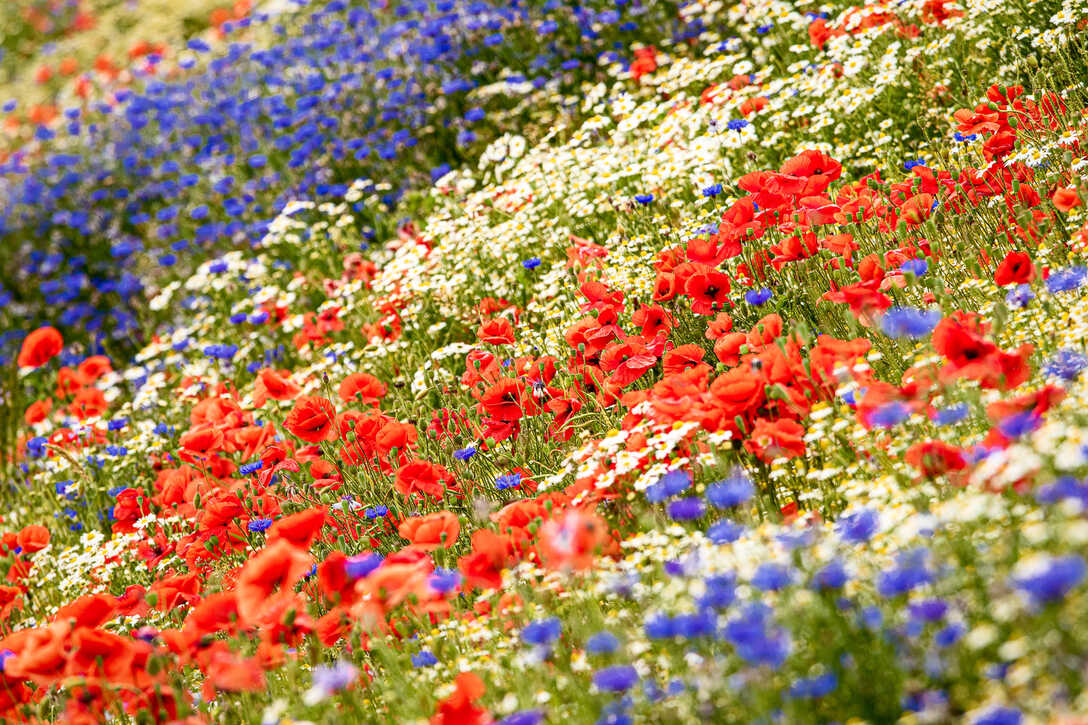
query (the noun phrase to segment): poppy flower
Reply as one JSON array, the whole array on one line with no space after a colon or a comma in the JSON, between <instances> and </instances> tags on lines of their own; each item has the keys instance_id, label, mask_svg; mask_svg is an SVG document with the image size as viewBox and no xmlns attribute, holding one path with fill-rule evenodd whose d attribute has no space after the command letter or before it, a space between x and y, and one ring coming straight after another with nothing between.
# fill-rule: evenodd
<instances>
[{"instance_id":1,"label":"poppy flower","mask_svg":"<svg viewBox=\"0 0 1088 725\"><path fill-rule=\"evenodd\" d=\"M236 590L238 612L243 622L253 622L270 603L273 598L294 595L293 587L311 568L313 561L308 553L284 539L279 539L266 547L244 565L238 579Z\"/></svg>"},{"instance_id":2,"label":"poppy flower","mask_svg":"<svg viewBox=\"0 0 1088 725\"><path fill-rule=\"evenodd\" d=\"M64 366L59 369L57 374L56 389L56 394L58 398L67 398L74 395L78 395L89 382L86 378L79 373L68 366Z\"/></svg>"},{"instance_id":3,"label":"poppy flower","mask_svg":"<svg viewBox=\"0 0 1088 725\"><path fill-rule=\"evenodd\" d=\"M684 293L692 298L692 311L701 315L713 314L715 310L720 309L728 299L730 288L729 277L724 273L704 265L700 265L695 273L688 277L684 286Z\"/></svg>"},{"instance_id":4,"label":"poppy flower","mask_svg":"<svg viewBox=\"0 0 1088 725\"><path fill-rule=\"evenodd\" d=\"M33 553L41 550L48 546L50 539L50 532L46 527L36 524L32 524L25 527L18 533L17 542L24 552Z\"/></svg>"},{"instance_id":5,"label":"poppy flower","mask_svg":"<svg viewBox=\"0 0 1088 725\"><path fill-rule=\"evenodd\" d=\"M994 277L995 283L1000 286L1012 284L1025 284L1031 282L1035 277L1035 268L1029 255L1025 252L1010 251L996 269Z\"/></svg>"},{"instance_id":6,"label":"poppy flower","mask_svg":"<svg viewBox=\"0 0 1088 725\"><path fill-rule=\"evenodd\" d=\"M254 384L254 389L252 397L254 406L263 407L264 403L269 399L280 401L294 399L301 391L301 387L291 380L290 372L285 370L277 371L266 368L260 371Z\"/></svg>"},{"instance_id":7,"label":"poppy flower","mask_svg":"<svg viewBox=\"0 0 1088 725\"><path fill-rule=\"evenodd\" d=\"M189 430L179 438L179 444L184 451L200 457L205 457L217 451L222 450L225 444L225 438L222 431L214 427L202 425Z\"/></svg>"},{"instance_id":8,"label":"poppy flower","mask_svg":"<svg viewBox=\"0 0 1088 725\"><path fill-rule=\"evenodd\" d=\"M925 478L933 478L965 469L968 465L961 449L942 441L931 440L913 444L906 452L904 456L906 462L919 470Z\"/></svg>"},{"instance_id":9,"label":"poppy flower","mask_svg":"<svg viewBox=\"0 0 1088 725\"><path fill-rule=\"evenodd\" d=\"M61 351L63 344L63 339L60 333L54 328L50 326L44 326L30 333L24 340L17 358L17 364L21 367L38 368L44 365Z\"/></svg>"},{"instance_id":10,"label":"poppy flower","mask_svg":"<svg viewBox=\"0 0 1088 725\"><path fill-rule=\"evenodd\" d=\"M46 419L46 418L52 410L53 402L51 398L44 399L35 401L28 406L24 414L24 420L27 425L33 425Z\"/></svg>"},{"instance_id":11,"label":"poppy flower","mask_svg":"<svg viewBox=\"0 0 1088 725\"><path fill-rule=\"evenodd\" d=\"M709 371L709 366L702 362L706 352L701 346L694 344L686 344L668 351L663 358L663 368L665 375L677 374L691 368L706 367Z\"/></svg>"},{"instance_id":12,"label":"poppy flower","mask_svg":"<svg viewBox=\"0 0 1088 725\"><path fill-rule=\"evenodd\" d=\"M1063 213L1067 213L1074 208L1082 205L1082 201L1076 190L1072 188L1059 187L1053 194L1051 199L1055 207Z\"/></svg>"},{"instance_id":13,"label":"poppy flower","mask_svg":"<svg viewBox=\"0 0 1088 725\"><path fill-rule=\"evenodd\" d=\"M447 488L447 483L453 481L453 476L448 470L441 466L421 459L414 459L400 467L395 474L394 486L397 491L406 497L424 494L436 499L441 499Z\"/></svg>"},{"instance_id":14,"label":"poppy flower","mask_svg":"<svg viewBox=\"0 0 1088 725\"><path fill-rule=\"evenodd\" d=\"M501 421L517 421L523 417L528 400L526 399L523 382L508 378L502 378L489 388L480 398L480 406L487 415Z\"/></svg>"},{"instance_id":15,"label":"poppy flower","mask_svg":"<svg viewBox=\"0 0 1088 725\"><path fill-rule=\"evenodd\" d=\"M83 360L78 366L77 371L81 378L89 384L94 382L104 375L112 372L112 367L109 358L103 355L94 355Z\"/></svg>"},{"instance_id":16,"label":"poppy flower","mask_svg":"<svg viewBox=\"0 0 1088 725\"><path fill-rule=\"evenodd\" d=\"M779 170L780 174L805 178L805 184L797 194L801 196L810 196L822 193L829 186L831 181L837 180L841 176L842 168L840 163L826 154L817 150L805 150L783 163Z\"/></svg>"},{"instance_id":17,"label":"poppy flower","mask_svg":"<svg viewBox=\"0 0 1088 725\"><path fill-rule=\"evenodd\" d=\"M458 569L464 578L466 585L482 588L498 589L502 583L501 571L513 561L513 542L509 537L496 533L489 529L480 529L472 534L472 552L458 560Z\"/></svg>"},{"instance_id":18,"label":"poppy flower","mask_svg":"<svg viewBox=\"0 0 1088 725\"><path fill-rule=\"evenodd\" d=\"M89 627L97 627L113 618L117 609L117 603L115 598L107 594L94 594L82 596L63 606L57 611L53 618L54 622L70 623L74 628Z\"/></svg>"},{"instance_id":19,"label":"poppy flower","mask_svg":"<svg viewBox=\"0 0 1088 725\"><path fill-rule=\"evenodd\" d=\"M387 388L379 379L367 373L360 372L348 375L342 380L338 388L338 395L344 403L359 402L368 406L377 406L386 394Z\"/></svg>"},{"instance_id":20,"label":"poppy flower","mask_svg":"<svg viewBox=\"0 0 1088 725\"><path fill-rule=\"evenodd\" d=\"M929 194L918 194L905 201L900 208L900 214L901 218L910 227L917 226L924 222L931 214L936 204L934 196Z\"/></svg>"},{"instance_id":21,"label":"poppy flower","mask_svg":"<svg viewBox=\"0 0 1088 725\"><path fill-rule=\"evenodd\" d=\"M450 548L457 539L460 532L460 523L457 515L449 511L443 511L429 515L406 518L397 529L400 536L410 541L413 545L429 551L438 548Z\"/></svg>"},{"instance_id":22,"label":"poppy flower","mask_svg":"<svg viewBox=\"0 0 1088 725\"><path fill-rule=\"evenodd\" d=\"M478 676L470 672L463 672L457 676L454 683L455 689L451 695L437 704L436 711L430 721L430 725L484 725L492 720L485 709L479 707L474 703L482 697L486 690L485 686Z\"/></svg>"},{"instance_id":23,"label":"poppy flower","mask_svg":"<svg viewBox=\"0 0 1088 725\"><path fill-rule=\"evenodd\" d=\"M327 510L323 507L312 507L278 520L269 529L268 538L270 542L279 539L285 540L300 549L308 549L321 531L326 522Z\"/></svg>"},{"instance_id":24,"label":"poppy flower","mask_svg":"<svg viewBox=\"0 0 1088 725\"><path fill-rule=\"evenodd\" d=\"M260 692L266 690L266 684L264 674L259 664L251 659L242 658L228 651L218 651L213 654L204 669L207 674L207 681L214 689L229 692Z\"/></svg>"},{"instance_id":25,"label":"poppy flower","mask_svg":"<svg viewBox=\"0 0 1088 725\"><path fill-rule=\"evenodd\" d=\"M601 369L612 374L611 380L615 385L623 387L635 381L656 364L657 358L646 346L634 341L629 341L624 343L611 346L602 352L600 363Z\"/></svg>"},{"instance_id":26,"label":"poppy flower","mask_svg":"<svg viewBox=\"0 0 1088 725\"><path fill-rule=\"evenodd\" d=\"M767 463L779 458L794 458L805 454L804 427L795 421L786 419L770 420L759 418L744 445L745 449Z\"/></svg>"},{"instance_id":27,"label":"poppy flower","mask_svg":"<svg viewBox=\"0 0 1088 725\"><path fill-rule=\"evenodd\" d=\"M609 539L608 529L604 521L593 513L577 509L571 509L558 518L548 520L540 529L538 536L538 550L544 564L549 568L565 570L584 570L591 567L595 557L603 548Z\"/></svg>"},{"instance_id":28,"label":"poppy flower","mask_svg":"<svg viewBox=\"0 0 1088 725\"><path fill-rule=\"evenodd\" d=\"M290 433L309 443L318 443L328 439L335 419L335 409L330 401L324 398L316 396L301 396L296 401L294 406L285 419L284 426Z\"/></svg>"},{"instance_id":29,"label":"poppy flower","mask_svg":"<svg viewBox=\"0 0 1088 725\"><path fill-rule=\"evenodd\" d=\"M480 341L489 344L495 345L512 344L515 340L515 335L513 327L509 320L501 317L496 317L485 322L477 329L477 335Z\"/></svg>"},{"instance_id":30,"label":"poppy flower","mask_svg":"<svg viewBox=\"0 0 1088 725\"><path fill-rule=\"evenodd\" d=\"M659 332L667 332L676 326L676 319L659 305L655 304L650 304L641 307L632 314L632 324L640 328L640 334L646 340L650 340L656 337Z\"/></svg>"}]
</instances>

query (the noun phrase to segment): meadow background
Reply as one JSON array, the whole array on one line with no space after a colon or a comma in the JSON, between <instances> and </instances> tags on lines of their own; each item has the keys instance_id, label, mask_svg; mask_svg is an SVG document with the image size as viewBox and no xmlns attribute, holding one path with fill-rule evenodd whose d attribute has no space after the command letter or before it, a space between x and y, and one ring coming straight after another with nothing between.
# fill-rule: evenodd
<instances>
[{"instance_id":1,"label":"meadow background","mask_svg":"<svg viewBox=\"0 0 1088 725\"><path fill-rule=\"evenodd\" d=\"M2 11L0 70L0 718L7 722L456 723L1083 723L1088 712L1086 337L1086 4L1080 0L835 2L397 1L16 0Z\"/></svg>"}]
</instances>

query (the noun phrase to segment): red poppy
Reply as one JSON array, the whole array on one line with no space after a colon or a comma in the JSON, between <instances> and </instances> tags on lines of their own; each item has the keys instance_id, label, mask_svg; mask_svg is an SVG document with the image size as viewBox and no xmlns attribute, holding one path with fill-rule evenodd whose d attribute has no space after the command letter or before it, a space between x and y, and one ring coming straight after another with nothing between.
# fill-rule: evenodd
<instances>
[{"instance_id":1,"label":"red poppy","mask_svg":"<svg viewBox=\"0 0 1088 725\"><path fill-rule=\"evenodd\" d=\"M285 539L279 539L266 547L244 565L238 579L236 590L238 611L243 622L251 622L258 618L274 598L294 595L293 587L311 568L313 560L307 552L295 546Z\"/></svg>"},{"instance_id":2,"label":"red poppy","mask_svg":"<svg viewBox=\"0 0 1088 725\"><path fill-rule=\"evenodd\" d=\"M941 441L931 440L914 444L905 452L905 460L920 471L926 478L932 478L965 469L967 464L962 452L959 448Z\"/></svg>"},{"instance_id":3,"label":"red poppy","mask_svg":"<svg viewBox=\"0 0 1088 725\"><path fill-rule=\"evenodd\" d=\"M270 527L268 537L270 542L282 538L300 549L308 549L320 532L326 522L327 510L323 507L312 507L278 520Z\"/></svg>"},{"instance_id":4,"label":"red poppy","mask_svg":"<svg viewBox=\"0 0 1088 725\"><path fill-rule=\"evenodd\" d=\"M33 553L41 550L48 546L50 539L50 532L46 527L36 524L32 524L23 528L19 533L17 539L18 546L22 548L24 552Z\"/></svg>"},{"instance_id":5,"label":"red poppy","mask_svg":"<svg viewBox=\"0 0 1088 725\"><path fill-rule=\"evenodd\" d=\"M431 550L439 548L450 548L457 539L460 532L460 523L457 515L449 511L443 511L429 515L406 518L398 528L399 535L411 542L414 546L427 550Z\"/></svg>"},{"instance_id":6,"label":"red poppy","mask_svg":"<svg viewBox=\"0 0 1088 725\"><path fill-rule=\"evenodd\" d=\"M510 378L502 378L480 396L480 406L487 415L501 421L516 421L521 419L525 412L525 407L528 402L525 395L524 383Z\"/></svg>"},{"instance_id":7,"label":"red poppy","mask_svg":"<svg viewBox=\"0 0 1088 725\"><path fill-rule=\"evenodd\" d=\"M687 278L684 287L684 293L692 298L692 311L697 314L706 315L713 314L715 310L720 309L728 299L730 288L730 282L728 276L722 272L704 265L697 265L696 271Z\"/></svg>"},{"instance_id":8,"label":"red poppy","mask_svg":"<svg viewBox=\"0 0 1088 725\"><path fill-rule=\"evenodd\" d=\"M508 319L501 317L496 317L485 322L478 328L477 335L481 342L494 345L512 344L515 340L515 335L513 327Z\"/></svg>"},{"instance_id":9,"label":"red poppy","mask_svg":"<svg viewBox=\"0 0 1088 725\"><path fill-rule=\"evenodd\" d=\"M415 459L405 464L398 469L395 476L394 487L405 497L416 496L423 494L428 495L436 499L441 499L445 493L448 483L453 481L453 476L448 470L441 466L421 459Z\"/></svg>"},{"instance_id":10,"label":"red poppy","mask_svg":"<svg viewBox=\"0 0 1088 725\"><path fill-rule=\"evenodd\" d=\"M1010 251L997 268L994 277L995 283L1000 286L1011 284L1022 284L1030 282L1035 278L1035 269L1030 256L1024 252Z\"/></svg>"},{"instance_id":11,"label":"red poppy","mask_svg":"<svg viewBox=\"0 0 1088 725\"><path fill-rule=\"evenodd\" d=\"M344 403L360 402L364 405L377 406L386 394L387 388L379 379L367 373L352 373L345 377L338 387L338 395Z\"/></svg>"},{"instance_id":12,"label":"red poppy","mask_svg":"<svg viewBox=\"0 0 1088 725\"><path fill-rule=\"evenodd\" d=\"M611 374L611 382L618 386L623 387L635 381L656 364L657 358L646 346L635 341L630 341L610 346L601 353L600 364L602 370Z\"/></svg>"},{"instance_id":13,"label":"red poppy","mask_svg":"<svg viewBox=\"0 0 1088 725\"><path fill-rule=\"evenodd\" d=\"M805 431L804 427L795 421L786 419L770 420L761 418L756 420L755 425L744 445L746 449L768 464L778 458L792 458L804 455L806 446L803 438Z\"/></svg>"},{"instance_id":14,"label":"red poppy","mask_svg":"<svg viewBox=\"0 0 1088 725\"><path fill-rule=\"evenodd\" d=\"M209 426L203 425L189 430L179 438L179 444L184 451L200 457L205 457L224 448L225 440L222 430Z\"/></svg>"},{"instance_id":15,"label":"red poppy","mask_svg":"<svg viewBox=\"0 0 1088 725\"><path fill-rule=\"evenodd\" d=\"M50 326L44 326L30 333L24 340L17 358L17 364L21 367L38 368L42 366L59 353L63 346L63 339L60 333L54 328Z\"/></svg>"},{"instance_id":16,"label":"red poppy","mask_svg":"<svg viewBox=\"0 0 1088 725\"><path fill-rule=\"evenodd\" d=\"M688 369L704 367L709 371L709 366L702 362L706 352L701 346L694 344L688 344L677 347L666 353L663 360L663 367L665 375L678 374Z\"/></svg>"},{"instance_id":17,"label":"red poppy","mask_svg":"<svg viewBox=\"0 0 1088 725\"><path fill-rule=\"evenodd\" d=\"M54 403L50 397L31 403L27 408L24 414L24 419L27 425L33 425L42 421L48 416L51 411Z\"/></svg>"},{"instance_id":18,"label":"red poppy","mask_svg":"<svg viewBox=\"0 0 1088 725\"><path fill-rule=\"evenodd\" d=\"M458 567L465 580L466 586L497 589L502 585L501 571L513 561L513 543L509 537L498 534L488 529L480 529L472 534L472 553L458 560Z\"/></svg>"},{"instance_id":19,"label":"red poppy","mask_svg":"<svg viewBox=\"0 0 1088 725\"><path fill-rule=\"evenodd\" d=\"M1059 187L1053 194L1051 199L1056 208L1063 213L1067 213L1072 209L1082 205L1082 201L1076 190L1072 188Z\"/></svg>"},{"instance_id":20,"label":"red poppy","mask_svg":"<svg viewBox=\"0 0 1088 725\"><path fill-rule=\"evenodd\" d=\"M301 387L291 380L290 372L285 370L277 371L266 368L260 371L254 384L253 402L256 407L262 407L267 400L271 399L280 401L294 399L301 391Z\"/></svg>"},{"instance_id":21,"label":"red poppy","mask_svg":"<svg viewBox=\"0 0 1088 725\"><path fill-rule=\"evenodd\" d=\"M602 549L609 539L607 526L601 518L592 513L578 509L570 509L560 517L548 520L541 528L538 537L538 549L543 563L550 568L566 570L584 570L591 567L596 556Z\"/></svg>"},{"instance_id":22,"label":"red poppy","mask_svg":"<svg viewBox=\"0 0 1088 725\"><path fill-rule=\"evenodd\" d=\"M474 704L484 694L486 687L476 674L469 672L465 672L458 675L455 681L455 690L450 696L438 703L436 710L430 721L430 725L484 725L492 720L486 710Z\"/></svg>"},{"instance_id":23,"label":"red poppy","mask_svg":"<svg viewBox=\"0 0 1088 725\"><path fill-rule=\"evenodd\" d=\"M87 358L80 363L77 370L81 377L89 383L92 383L104 375L112 372L112 367L109 358L103 355L96 355Z\"/></svg>"},{"instance_id":24,"label":"red poppy","mask_svg":"<svg viewBox=\"0 0 1088 725\"><path fill-rule=\"evenodd\" d=\"M284 422L284 427L291 433L301 439L310 443L318 443L328 439L335 419L335 409L332 403L325 398L314 396L301 396L296 401L294 406Z\"/></svg>"}]
</instances>

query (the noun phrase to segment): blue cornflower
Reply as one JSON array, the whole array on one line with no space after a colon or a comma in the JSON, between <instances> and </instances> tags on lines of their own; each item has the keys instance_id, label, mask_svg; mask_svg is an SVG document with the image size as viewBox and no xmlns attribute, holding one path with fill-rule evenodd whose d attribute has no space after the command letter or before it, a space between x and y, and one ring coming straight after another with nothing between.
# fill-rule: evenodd
<instances>
[{"instance_id":1,"label":"blue cornflower","mask_svg":"<svg viewBox=\"0 0 1088 725\"><path fill-rule=\"evenodd\" d=\"M522 261L522 266L527 270L531 270L536 268L540 266L542 262L540 258L536 257L532 257Z\"/></svg>"},{"instance_id":2,"label":"blue cornflower","mask_svg":"<svg viewBox=\"0 0 1088 725\"><path fill-rule=\"evenodd\" d=\"M720 545L733 542L739 539L744 534L744 526L727 519L723 519L709 526L706 533L709 539L714 543Z\"/></svg>"},{"instance_id":3,"label":"blue cornflower","mask_svg":"<svg viewBox=\"0 0 1088 725\"><path fill-rule=\"evenodd\" d=\"M525 710L513 713L498 721L496 725L538 725L544 720L544 713L539 710Z\"/></svg>"},{"instance_id":4,"label":"blue cornflower","mask_svg":"<svg viewBox=\"0 0 1088 725\"><path fill-rule=\"evenodd\" d=\"M601 631L591 636L586 643L586 651L592 654L609 654L616 651L619 647L620 643L617 637L608 631Z\"/></svg>"},{"instance_id":5,"label":"blue cornflower","mask_svg":"<svg viewBox=\"0 0 1088 725\"><path fill-rule=\"evenodd\" d=\"M250 521L247 527L250 532L262 532L268 529L273 524L273 519L269 518L258 518Z\"/></svg>"},{"instance_id":6,"label":"blue cornflower","mask_svg":"<svg viewBox=\"0 0 1088 725\"><path fill-rule=\"evenodd\" d=\"M904 273L910 273L917 277L924 276L928 270L928 265L924 259L910 259L903 263L899 269Z\"/></svg>"},{"instance_id":7,"label":"blue cornflower","mask_svg":"<svg viewBox=\"0 0 1088 725\"><path fill-rule=\"evenodd\" d=\"M1002 419L997 425L1001 433L1008 438L1013 439L1026 435L1036 430L1040 426L1042 421L1041 416L1034 412L1029 410L1010 415Z\"/></svg>"},{"instance_id":8,"label":"blue cornflower","mask_svg":"<svg viewBox=\"0 0 1088 725\"><path fill-rule=\"evenodd\" d=\"M736 599L736 577L732 574L714 574L705 579L705 590L698 600L698 605L702 608L722 609L730 605Z\"/></svg>"},{"instance_id":9,"label":"blue cornflower","mask_svg":"<svg viewBox=\"0 0 1088 725\"><path fill-rule=\"evenodd\" d=\"M706 498L714 506L718 508L728 508L738 506L750 500L755 495L755 487L749 478L742 472L737 470L729 477L709 486L706 491Z\"/></svg>"},{"instance_id":10,"label":"blue cornflower","mask_svg":"<svg viewBox=\"0 0 1088 725\"><path fill-rule=\"evenodd\" d=\"M1022 715L1020 711L1013 708L995 706L985 710L974 717L971 721L971 725L1020 725L1022 721Z\"/></svg>"},{"instance_id":11,"label":"blue cornflower","mask_svg":"<svg viewBox=\"0 0 1088 725\"><path fill-rule=\"evenodd\" d=\"M254 473L262 468L263 464L263 460L258 460L251 463L245 464L239 467L239 473L242 475L249 475Z\"/></svg>"},{"instance_id":12,"label":"blue cornflower","mask_svg":"<svg viewBox=\"0 0 1088 725\"><path fill-rule=\"evenodd\" d=\"M890 337L895 338L909 337L913 339L923 337L930 334L941 318L941 313L937 310L927 310L911 308L893 307L887 310L881 319L881 327L884 333Z\"/></svg>"},{"instance_id":13,"label":"blue cornflower","mask_svg":"<svg viewBox=\"0 0 1088 725\"><path fill-rule=\"evenodd\" d=\"M792 582L792 572L790 568L781 564L769 562L759 565L750 582L753 586L762 591L777 591L786 587Z\"/></svg>"},{"instance_id":14,"label":"blue cornflower","mask_svg":"<svg viewBox=\"0 0 1088 725\"><path fill-rule=\"evenodd\" d=\"M439 593L446 593L455 589L460 585L462 578L459 571L436 568L430 577L428 582L430 587L435 591Z\"/></svg>"},{"instance_id":15,"label":"blue cornflower","mask_svg":"<svg viewBox=\"0 0 1088 725\"><path fill-rule=\"evenodd\" d=\"M794 681L789 690L790 697L797 699L812 699L824 697L836 689L838 681L836 676L832 671L821 675L809 678L802 678Z\"/></svg>"},{"instance_id":16,"label":"blue cornflower","mask_svg":"<svg viewBox=\"0 0 1088 725\"><path fill-rule=\"evenodd\" d=\"M1014 586L1028 595L1036 603L1043 604L1055 601L1063 598L1084 579L1088 569L1083 558L1077 554L1060 557L1048 556L1029 561L1017 567L1019 571L1011 578Z\"/></svg>"},{"instance_id":17,"label":"blue cornflower","mask_svg":"<svg viewBox=\"0 0 1088 725\"><path fill-rule=\"evenodd\" d=\"M916 166L925 166L925 161L921 157L916 159L908 160L903 163L903 166L906 171L910 171Z\"/></svg>"},{"instance_id":18,"label":"blue cornflower","mask_svg":"<svg viewBox=\"0 0 1088 725\"><path fill-rule=\"evenodd\" d=\"M414 668L423 668L432 666L438 663L437 657L432 652L425 650L423 650L416 654L412 654L410 658Z\"/></svg>"},{"instance_id":19,"label":"blue cornflower","mask_svg":"<svg viewBox=\"0 0 1088 725\"><path fill-rule=\"evenodd\" d=\"M689 472L682 470L675 470L667 473L654 483L647 487L644 493L647 499L652 503L660 503L686 490L691 486L692 478Z\"/></svg>"},{"instance_id":20,"label":"blue cornflower","mask_svg":"<svg viewBox=\"0 0 1088 725\"><path fill-rule=\"evenodd\" d=\"M723 192L723 187L721 183L716 183L703 189L701 193L705 197L714 197Z\"/></svg>"},{"instance_id":21,"label":"blue cornflower","mask_svg":"<svg viewBox=\"0 0 1088 725\"><path fill-rule=\"evenodd\" d=\"M600 690L608 692L623 692L634 686L639 679L638 673L632 665L615 665L596 671L593 677L593 684Z\"/></svg>"},{"instance_id":22,"label":"blue cornflower","mask_svg":"<svg viewBox=\"0 0 1088 725\"><path fill-rule=\"evenodd\" d=\"M843 587L850 578L843 564L837 560L833 560L815 572L812 582L813 587L820 590L839 589Z\"/></svg>"},{"instance_id":23,"label":"blue cornflower","mask_svg":"<svg viewBox=\"0 0 1088 725\"><path fill-rule=\"evenodd\" d=\"M738 131L744 128L749 125L748 121L744 119L732 119L727 123L727 127L729 130Z\"/></svg>"},{"instance_id":24,"label":"blue cornflower","mask_svg":"<svg viewBox=\"0 0 1088 725\"><path fill-rule=\"evenodd\" d=\"M762 288L758 290L750 290L745 293L745 300L750 304L754 306L761 306L771 299L773 292L768 288Z\"/></svg>"},{"instance_id":25,"label":"blue cornflower","mask_svg":"<svg viewBox=\"0 0 1088 725\"><path fill-rule=\"evenodd\" d=\"M458 460L463 461L467 461L478 452L474 446L469 446L455 451L454 450L453 456Z\"/></svg>"},{"instance_id":26,"label":"blue cornflower","mask_svg":"<svg viewBox=\"0 0 1088 725\"><path fill-rule=\"evenodd\" d=\"M900 401L892 401L880 406L869 415L868 419L870 424L873 426L885 428L891 428L910 417L911 412L909 406Z\"/></svg>"},{"instance_id":27,"label":"blue cornflower","mask_svg":"<svg viewBox=\"0 0 1088 725\"><path fill-rule=\"evenodd\" d=\"M781 628L773 626L770 617L770 608L760 603L753 603L746 606L741 613L726 624L723 631L723 637L733 645L739 657L749 664L758 665L766 664L776 669L784 663L791 649L791 643L788 632Z\"/></svg>"},{"instance_id":28,"label":"blue cornflower","mask_svg":"<svg viewBox=\"0 0 1088 725\"><path fill-rule=\"evenodd\" d=\"M959 403L936 411L933 420L939 425L948 425L957 423L965 418L969 412L969 406L965 403Z\"/></svg>"},{"instance_id":29,"label":"blue cornflower","mask_svg":"<svg viewBox=\"0 0 1088 725\"><path fill-rule=\"evenodd\" d=\"M377 554L367 554L360 556L356 556L348 558L345 564L345 573L351 579L359 579L365 577L383 564L384 558Z\"/></svg>"},{"instance_id":30,"label":"blue cornflower","mask_svg":"<svg viewBox=\"0 0 1088 725\"><path fill-rule=\"evenodd\" d=\"M1046 281L1047 289L1052 293L1071 291L1077 289L1083 285L1088 274L1088 268L1081 266L1073 266L1053 271Z\"/></svg>"},{"instance_id":31,"label":"blue cornflower","mask_svg":"<svg viewBox=\"0 0 1088 725\"><path fill-rule=\"evenodd\" d=\"M42 458L45 454L45 446L48 442L48 438L41 436L30 438L26 443L28 454L31 458Z\"/></svg>"},{"instance_id":32,"label":"blue cornflower","mask_svg":"<svg viewBox=\"0 0 1088 725\"><path fill-rule=\"evenodd\" d=\"M559 637L562 628L560 620L556 618L548 618L550 619L539 620L531 622L522 630L521 637L524 642L535 645L545 645L549 644Z\"/></svg>"},{"instance_id":33,"label":"blue cornflower","mask_svg":"<svg viewBox=\"0 0 1088 725\"><path fill-rule=\"evenodd\" d=\"M960 639L966 633L966 629L961 623L951 623L934 634L934 643L939 647L946 647L950 646Z\"/></svg>"},{"instance_id":34,"label":"blue cornflower","mask_svg":"<svg viewBox=\"0 0 1088 725\"><path fill-rule=\"evenodd\" d=\"M1030 285L1026 284L1021 284L1014 287L1007 293L1005 298L1007 303L1014 309L1020 309L1026 307L1029 302L1036 297Z\"/></svg>"},{"instance_id":35,"label":"blue cornflower","mask_svg":"<svg viewBox=\"0 0 1088 725\"><path fill-rule=\"evenodd\" d=\"M894 568L881 572L877 579L877 590L883 597L891 597L904 594L922 585L932 581L933 577L927 566L928 552L922 548L900 554Z\"/></svg>"},{"instance_id":36,"label":"blue cornflower","mask_svg":"<svg viewBox=\"0 0 1088 725\"><path fill-rule=\"evenodd\" d=\"M654 194L638 194L634 196L634 200L640 204L647 205L651 203L654 199Z\"/></svg>"},{"instance_id":37,"label":"blue cornflower","mask_svg":"<svg viewBox=\"0 0 1088 725\"><path fill-rule=\"evenodd\" d=\"M312 674L312 686L314 690L319 692L325 696L345 688L353 682L359 674L357 668L347 661L340 660L330 667L320 666L315 667Z\"/></svg>"},{"instance_id":38,"label":"blue cornflower","mask_svg":"<svg viewBox=\"0 0 1088 725\"><path fill-rule=\"evenodd\" d=\"M670 518L679 521L685 521L697 519L703 516L705 512L705 505L702 499L697 497L685 497L670 502L667 507L667 512Z\"/></svg>"},{"instance_id":39,"label":"blue cornflower","mask_svg":"<svg viewBox=\"0 0 1088 725\"><path fill-rule=\"evenodd\" d=\"M515 488L520 486L523 477L518 473L513 473L505 475L496 478L495 485L498 490L505 490L511 488Z\"/></svg>"},{"instance_id":40,"label":"blue cornflower","mask_svg":"<svg viewBox=\"0 0 1088 725\"><path fill-rule=\"evenodd\" d=\"M862 509L841 517L836 526L836 530L840 538L849 543L863 543L869 541L879 530L880 520L878 512L872 509Z\"/></svg>"},{"instance_id":41,"label":"blue cornflower","mask_svg":"<svg viewBox=\"0 0 1088 725\"><path fill-rule=\"evenodd\" d=\"M1047 375L1058 377L1066 381L1075 380L1088 365L1088 357L1072 349L1061 349L1043 367Z\"/></svg>"},{"instance_id":42,"label":"blue cornflower","mask_svg":"<svg viewBox=\"0 0 1088 725\"><path fill-rule=\"evenodd\" d=\"M676 636L676 629L674 625L674 621L670 616L663 612L656 612L646 617L644 624L644 631L647 637L654 639L667 639Z\"/></svg>"},{"instance_id":43,"label":"blue cornflower","mask_svg":"<svg viewBox=\"0 0 1088 725\"><path fill-rule=\"evenodd\" d=\"M1049 484L1039 487L1034 494L1039 503L1051 504L1068 499L1078 499L1084 507L1088 509L1088 484L1078 482L1074 477L1064 476Z\"/></svg>"}]
</instances>

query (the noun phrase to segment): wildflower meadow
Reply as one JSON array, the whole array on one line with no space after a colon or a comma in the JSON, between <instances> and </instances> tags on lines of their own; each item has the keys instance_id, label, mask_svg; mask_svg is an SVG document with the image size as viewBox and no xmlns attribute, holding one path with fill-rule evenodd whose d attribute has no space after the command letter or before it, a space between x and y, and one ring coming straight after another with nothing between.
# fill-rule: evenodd
<instances>
[{"instance_id":1,"label":"wildflower meadow","mask_svg":"<svg viewBox=\"0 0 1088 725\"><path fill-rule=\"evenodd\" d=\"M0 10L0 723L557 725L646 723L1088 725L1088 0L581 0L8 0Z\"/></svg>"}]
</instances>

